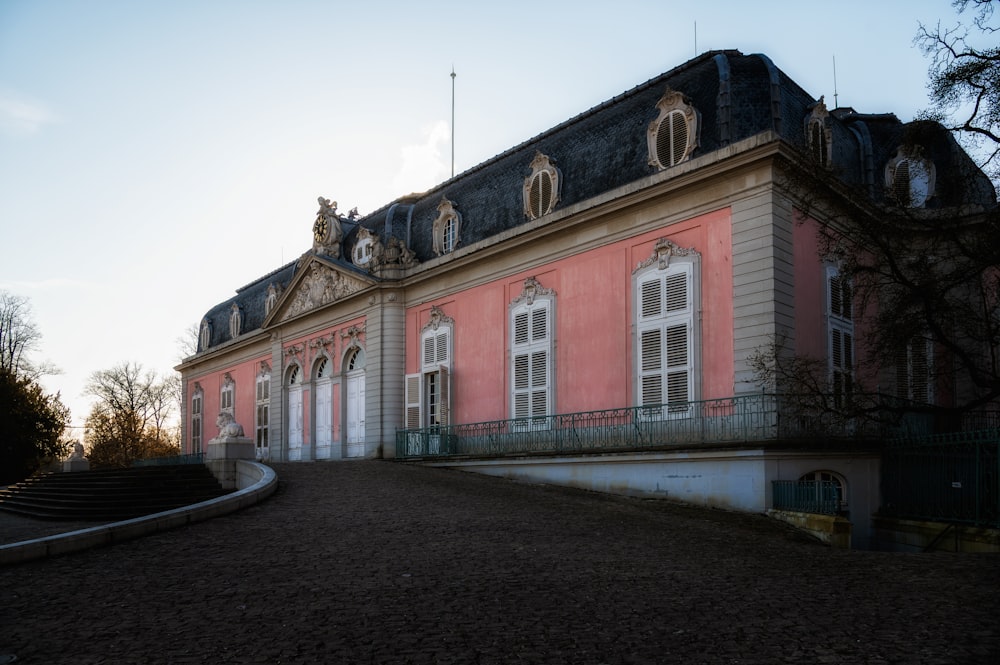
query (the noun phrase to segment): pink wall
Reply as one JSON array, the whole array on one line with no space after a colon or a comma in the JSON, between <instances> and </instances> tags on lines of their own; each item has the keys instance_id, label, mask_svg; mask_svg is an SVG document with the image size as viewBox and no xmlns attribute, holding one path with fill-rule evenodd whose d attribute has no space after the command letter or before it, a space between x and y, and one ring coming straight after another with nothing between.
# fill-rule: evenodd
<instances>
[{"instance_id":1,"label":"pink wall","mask_svg":"<svg viewBox=\"0 0 1000 665\"><path fill-rule=\"evenodd\" d=\"M544 287L556 291L556 336L555 341L556 413L567 413L634 405L632 318L633 299L632 272L638 263L650 257L657 239L667 237L680 246L693 248L701 253L701 398L732 396L734 379L733 290L730 210L723 209L653 232L611 244L528 271L409 308L406 315L407 374L420 371L420 330L427 323L432 305L439 307L454 320L452 375L453 422L475 422L509 418L508 305L521 293L525 279L534 276Z\"/></svg>"},{"instance_id":2,"label":"pink wall","mask_svg":"<svg viewBox=\"0 0 1000 665\"><path fill-rule=\"evenodd\" d=\"M261 362L270 362L270 353L225 369L207 374L188 380L187 404L185 406L189 413L192 397L195 393L195 383L199 384L203 392L202 431L202 443L203 451L208 442L217 435L216 419L220 411L221 391L225 375L228 371L234 382L234 416L237 422L242 425L247 436L252 438L255 425L256 411L256 377L259 372ZM186 430L183 437L184 452L191 453L191 443L190 416L184 423Z\"/></svg>"}]
</instances>

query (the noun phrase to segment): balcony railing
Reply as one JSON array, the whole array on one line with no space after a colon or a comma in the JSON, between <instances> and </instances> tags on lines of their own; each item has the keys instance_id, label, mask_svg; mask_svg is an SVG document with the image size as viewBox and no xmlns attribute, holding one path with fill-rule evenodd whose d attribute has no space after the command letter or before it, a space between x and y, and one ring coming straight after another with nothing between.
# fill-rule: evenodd
<instances>
[{"instance_id":1,"label":"balcony railing","mask_svg":"<svg viewBox=\"0 0 1000 665\"><path fill-rule=\"evenodd\" d=\"M459 456L492 456L539 453L577 453L713 443L746 443L791 438L839 437L866 438L878 436L884 429L876 423L840 418L835 414L805 410L785 396L770 394L749 394L725 398L648 406L630 407L528 418L502 420L396 431L396 455L400 458Z\"/></svg>"}]
</instances>

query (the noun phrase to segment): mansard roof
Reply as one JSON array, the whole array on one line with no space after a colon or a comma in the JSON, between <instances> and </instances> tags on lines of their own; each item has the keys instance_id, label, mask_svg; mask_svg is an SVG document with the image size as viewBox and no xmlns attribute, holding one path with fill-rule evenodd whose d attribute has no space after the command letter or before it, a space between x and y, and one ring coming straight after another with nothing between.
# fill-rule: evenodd
<instances>
[{"instance_id":1,"label":"mansard roof","mask_svg":"<svg viewBox=\"0 0 1000 665\"><path fill-rule=\"evenodd\" d=\"M657 103L668 89L682 93L700 116L698 143L691 157L705 155L768 130L792 146L806 149L806 120L819 100L802 89L763 54L744 54L735 50L710 51L582 113L422 193L405 196L361 218L340 219L344 231L340 259L326 258L346 270L357 270L350 261L351 250L362 226L388 244L390 236L414 252L417 262L435 259L432 228L442 199L448 199L462 216L461 245L470 245L531 221L524 214L522 189L534 156L540 152L553 160L562 173L558 211L657 172L650 164L646 130L658 115ZM917 142L938 166L939 184L928 207L973 203L994 206L997 199L992 185L946 131L934 123L902 123L893 114L860 114L851 109L832 109L825 120L831 136L831 174L853 185L865 186L874 200L884 197L883 168L905 141ZM287 286L296 268L290 264L240 290L235 297L213 308L205 317L213 324L211 347L228 340L228 316L234 301L246 312L245 331L264 324L263 305L269 283Z\"/></svg>"}]
</instances>

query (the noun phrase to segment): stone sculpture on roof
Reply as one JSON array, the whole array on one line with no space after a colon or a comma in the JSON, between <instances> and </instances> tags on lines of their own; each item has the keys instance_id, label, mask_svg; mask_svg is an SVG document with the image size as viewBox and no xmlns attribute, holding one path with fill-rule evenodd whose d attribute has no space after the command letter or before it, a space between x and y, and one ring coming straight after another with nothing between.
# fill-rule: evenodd
<instances>
[{"instance_id":1,"label":"stone sculpture on roof","mask_svg":"<svg viewBox=\"0 0 1000 665\"><path fill-rule=\"evenodd\" d=\"M319 207L313 227L313 251L318 254L324 254L336 258L340 258L343 231L337 211L337 203L322 197L318 197Z\"/></svg>"}]
</instances>

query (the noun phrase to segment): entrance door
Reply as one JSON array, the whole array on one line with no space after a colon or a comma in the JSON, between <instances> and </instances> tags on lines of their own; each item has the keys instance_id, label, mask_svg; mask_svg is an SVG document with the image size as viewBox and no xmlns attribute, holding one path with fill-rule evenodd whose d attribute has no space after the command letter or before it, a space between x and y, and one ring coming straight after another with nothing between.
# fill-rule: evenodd
<instances>
[{"instance_id":1,"label":"entrance door","mask_svg":"<svg viewBox=\"0 0 1000 665\"><path fill-rule=\"evenodd\" d=\"M289 461L297 461L301 460L303 439L303 415L301 386L291 386L288 393L288 457Z\"/></svg>"},{"instance_id":2,"label":"entrance door","mask_svg":"<svg viewBox=\"0 0 1000 665\"><path fill-rule=\"evenodd\" d=\"M332 426L332 384L328 379L319 381L316 386L315 422L316 459L327 459L331 457Z\"/></svg>"},{"instance_id":3,"label":"entrance door","mask_svg":"<svg viewBox=\"0 0 1000 665\"><path fill-rule=\"evenodd\" d=\"M348 374L346 384L346 415L347 437L346 456L351 457L362 457L365 453L364 447L365 433L365 376L363 370L359 372Z\"/></svg>"}]
</instances>

